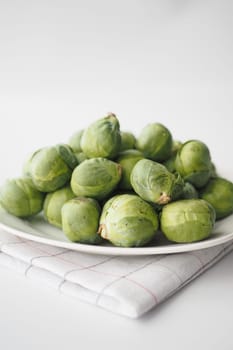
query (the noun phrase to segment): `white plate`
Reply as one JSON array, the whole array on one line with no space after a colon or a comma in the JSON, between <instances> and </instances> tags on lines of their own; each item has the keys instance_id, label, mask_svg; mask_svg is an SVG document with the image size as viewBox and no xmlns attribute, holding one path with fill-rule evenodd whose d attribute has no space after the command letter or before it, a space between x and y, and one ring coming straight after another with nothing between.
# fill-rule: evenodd
<instances>
[{"instance_id":1,"label":"white plate","mask_svg":"<svg viewBox=\"0 0 233 350\"><path fill-rule=\"evenodd\" d=\"M143 247L126 248L113 246L109 244L99 245L93 245L74 243L69 241L60 229L56 228L49 224L43 219L42 215L38 215L30 219L21 219L13 216L1 208L0 209L0 227L6 231L17 236L34 241L51 245L88 253L110 255L144 255L165 254L185 252L197 250L212 247L229 241L233 239L233 215L217 222L216 222L214 230L210 237L205 240L193 243L180 244L168 242L160 232L153 242L149 246Z\"/></svg>"}]
</instances>

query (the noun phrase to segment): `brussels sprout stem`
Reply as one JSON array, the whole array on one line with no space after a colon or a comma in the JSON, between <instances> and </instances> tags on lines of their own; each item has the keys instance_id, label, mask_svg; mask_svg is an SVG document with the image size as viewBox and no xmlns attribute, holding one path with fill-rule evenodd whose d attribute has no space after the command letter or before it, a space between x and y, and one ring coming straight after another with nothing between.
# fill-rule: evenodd
<instances>
[{"instance_id":1,"label":"brussels sprout stem","mask_svg":"<svg viewBox=\"0 0 233 350\"><path fill-rule=\"evenodd\" d=\"M122 166L119 164L117 164L117 171L120 177L122 176Z\"/></svg>"},{"instance_id":2,"label":"brussels sprout stem","mask_svg":"<svg viewBox=\"0 0 233 350\"><path fill-rule=\"evenodd\" d=\"M116 115L114 113L110 112L108 112L106 118L112 117L116 118Z\"/></svg>"},{"instance_id":3,"label":"brussels sprout stem","mask_svg":"<svg viewBox=\"0 0 233 350\"><path fill-rule=\"evenodd\" d=\"M103 238L107 239L107 232L106 225L104 224L100 224L98 229L97 234L98 234Z\"/></svg>"},{"instance_id":4,"label":"brussels sprout stem","mask_svg":"<svg viewBox=\"0 0 233 350\"><path fill-rule=\"evenodd\" d=\"M171 202L171 197L169 196L164 192L162 192L159 198L158 203L159 204L167 204L170 200Z\"/></svg>"}]
</instances>

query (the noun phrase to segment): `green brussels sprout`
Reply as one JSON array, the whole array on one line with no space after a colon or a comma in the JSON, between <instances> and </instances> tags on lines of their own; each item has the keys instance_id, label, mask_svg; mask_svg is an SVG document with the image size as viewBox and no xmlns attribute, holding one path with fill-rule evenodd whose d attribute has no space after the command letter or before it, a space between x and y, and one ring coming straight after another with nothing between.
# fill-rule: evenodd
<instances>
[{"instance_id":1,"label":"green brussels sprout","mask_svg":"<svg viewBox=\"0 0 233 350\"><path fill-rule=\"evenodd\" d=\"M136 195L123 194L113 197L105 203L100 219L99 233L103 238L108 240L117 246L127 247L142 246L151 241L154 237L158 228L159 223L157 214L150 204L144 201L143 199Z\"/></svg>"},{"instance_id":2,"label":"green brussels sprout","mask_svg":"<svg viewBox=\"0 0 233 350\"><path fill-rule=\"evenodd\" d=\"M168 240L179 243L186 243L198 241L202 240L210 236L214 226L215 220L215 211L213 207L206 201L201 199L185 199L183 200L179 200L168 204L163 207L160 219L161 230L167 238Z\"/></svg>"},{"instance_id":3,"label":"green brussels sprout","mask_svg":"<svg viewBox=\"0 0 233 350\"><path fill-rule=\"evenodd\" d=\"M172 148L171 155L167 160L163 162L163 164L167 169L169 171L173 173L177 172L176 171L175 164L176 155L179 149L181 148L182 144L180 141L176 141L174 140L172 144Z\"/></svg>"},{"instance_id":4,"label":"green brussels sprout","mask_svg":"<svg viewBox=\"0 0 233 350\"><path fill-rule=\"evenodd\" d=\"M11 179L7 180L0 190L0 202L3 207L11 214L18 217L28 217L34 215L38 213L42 210L44 198L45 195L36 189L30 177L22 177L24 178Z\"/></svg>"},{"instance_id":5,"label":"green brussels sprout","mask_svg":"<svg viewBox=\"0 0 233 350\"><path fill-rule=\"evenodd\" d=\"M72 148L73 152L78 153L82 152L81 144L81 140L83 133L84 130L80 130L76 132L75 132L70 138L68 142L69 146Z\"/></svg>"},{"instance_id":6,"label":"green brussels sprout","mask_svg":"<svg viewBox=\"0 0 233 350\"><path fill-rule=\"evenodd\" d=\"M130 132L122 131L120 132L121 136L121 145L119 151L121 152L130 149L134 149L135 147L136 139L134 135Z\"/></svg>"},{"instance_id":7,"label":"green brussels sprout","mask_svg":"<svg viewBox=\"0 0 233 350\"><path fill-rule=\"evenodd\" d=\"M114 114L110 114L106 117L98 120L91 124L88 128L84 130L81 140L81 148L88 158L100 157L112 159L115 158L120 148L121 142L120 129L119 122L117 118Z\"/></svg>"},{"instance_id":8,"label":"green brussels sprout","mask_svg":"<svg viewBox=\"0 0 233 350\"><path fill-rule=\"evenodd\" d=\"M82 163L84 160L88 159L84 152L77 152L79 153L75 153L76 159L77 157L78 164Z\"/></svg>"},{"instance_id":9,"label":"green brussels sprout","mask_svg":"<svg viewBox=\"0 0 233 350\"><path fill-rule=\"evenodd\" d=\"M131 172L135 164L140 160L144 158L142 153L140 151L136 150L127 150L120 153L119 154L117 160L116 158L116 162L120 164L122 168L122 174L121 179L118 186L121 189L127 190L131 190L132 188L131 181L130 183L130 178Z\"/></svg>"},{"instance_id":10,"label":"green brussels sprout","mask_svg":"<svg viewBox=\"0 0 233 350\"><path fill-rule=\"evenodd\" d=\"M210 180L204 188L200 190L200 197L205 200L209 202L214 208L216 212L216 218L219 219L223 218L229 215L233 212L233 183L225 179L220 177L215 177L217 178L210 179Z\"/></svg>"},{"instance_id":11,"label":"green brussels sprout","mask_svg":"<svg viewBox=\"0 0 233 350\"><path fill-rule=\"evenodd\" d=\"M96 244L102 241L101 237L97 233L99 223L99 219L101 210L99 204L95 199L84 197L78 197L68 201L63 205L61 210L62 220L62 227L63 231L69 240L76 242L90 244Z\"/></svg>"},{"instance_id":12,"label":"green brussels sprout","mask_svg":"<svg viewBox=\"0 0 233 350\"><path fill-rule=\"evenodd\" d=\"M74 193L78 196L90 197L101 200L108 196L115 188L120 181L121 175L122 170L120 165L108 159L99 157L90 159L84 161L75 168L72 174L71 181L71 187Z\"/></svg>"},{"instance_id":13,"label":"green brussels sprout","mask_svg":"<svg viewBox=\"0 0 233 350\"><path fill-rule=\"evenodd\" d=\"M34 184L37 189L43 192L52 192L64 186L70 179L72 172L73 167L77 164L77 160L75 156L67 145L58 145L53 147L46 147L35 153L31 159L30 164L30 172L32 180Z\"/></svg>"},{"instance_id":14,"label":"green brussels sprout","mask_svg":"<svg viewBox=\"0 0 233 350\"><path fill-rule=\"evenodd\" d=\"M76 157L74 152L73 152L71 147L69 145L63 144L59 144L55 146L57 147L56 148L58 152L58 153L63 160L69 167L72 171L78 164L78 161Z\"/></svg>"},{"instance_id":15,"label":"green brussels sprout","mask_svg":"<svg viewBox=\"0 0 233 350\"><path fill-rule=\"evenodd\" d=\"M183 190L181 196L182 199L197 199L199 197L198 192L194 186L190 183L189 182L185 182L184 185Z\"/></svg>"},{"instance_id":16,"label":"green brussels sprout","mask_svg":"<svg viewBox=\"0 0 233 350\"><path fill-rule=\"evenodd\" d=\"M219 176L218 175L216 167L214 163L212 161L211 164L210 169L211 175L210 173L210 178L214 178Z\"/></svg>"},{"instance_id":17,"label":"green brussels sprout","mask_svg":"<svg viewBox=\"0 0 233 350\"><path fill-rule=\"evenodd\" d=\"M53 192L51 192L46 195L43 207L45 219L51 224L60 228L62 227L61 209L64 204L69 200L75 197L75 196L70 187L71 186L66 186Z\"/></svg>"},{"instance_id":18,"label":"green brussels sprout","mask_svg":"<svg viewBox=\"0 0 233 350\"><path fill-rule=\"evenodd\" d=\"M172 154L177 154L178 150L181 148L182 144L182 142L177 140L173 140L172 145Z\"/></svg>"},{"instance_id":19,"label":"green brussels sprout","mask_svg":"<svg viewBox=\"0 0 233 350\"><path fill-rule=\"evenodd\" d=\"M171 156L172 152L172 136L169 130L163 125L159 123L154 123L148 125L144 127L136 142L136 148L143 153L145 157L155 161L162 162L166 160Z\"/></svg>"},{"instance_id":20,"label":"green brussels sprout","mask_svg":"<svg viewBox=\"0 0 233 350\"><path fill-rule=\"evenodd\" d=\"M23 177L31 177L30 168L31 164L31 160L32 160L36 153L37 153L42 149L38 149L38 150L32 153L26 160L23 165L22 174Z\"/></svg>"},{"instance_id":21,"label":"green brussels sprout","mask_svg":"<svg viewBox=\"0 0 233 350\"><path fill-rule=\"evenodd\" d=\"M138 161L132 170L130 180L133 188L136 193L145 200L151 202L158 204L165 204L172 200L177 199L181 194L184 186L184 182L179 173L173 174L168 171L165 166L159 163L147 159L143 159Z\"/></svg>"},{"instance_id":22,"label":"green brussels sprout","mask_svg":"<svg viewBox=\"0 0 233 350\"><path fill-rule=\"evenodd\" d=\"M169 172L174 173L176 172L175 164L176 154L173 154L171 157L164 162L163 163L163 164L167 169Z\"/></svg>"},{"instance_id":23,"label":"green brussels sprout","mask_svg":"<svg viewBox=\"0 0 233 350\"><path fill-rule=\"evenodd\" d=\"M191 140L186 142L185 142L179 150L176 157L175 164L176 169L185 180L191 183L198 188L203 187L208 181L211 175L211 159L209 150L207 146L203 142L196 140Z\"/></svg>"}]
</instances>

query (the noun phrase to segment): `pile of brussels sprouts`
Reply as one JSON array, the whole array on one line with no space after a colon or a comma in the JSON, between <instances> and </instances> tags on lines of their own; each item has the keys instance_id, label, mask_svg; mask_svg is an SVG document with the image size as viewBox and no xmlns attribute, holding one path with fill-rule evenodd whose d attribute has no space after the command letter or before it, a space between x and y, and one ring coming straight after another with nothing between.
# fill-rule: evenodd
<instances>
[{"instance_id":1,"label":"pile of brussels sprouts","mask_svg":"<svg viewBox=\"0 0 233 350\"><path fill-rule=\"evenodd\" d=\"M160 229L169 241L182 243L199 241L208 237L212 232L216 219L224 218L233 212L233 183L217 175L208 147L203 142L194 139L183 143L173 140L171 133L165 126L159 123L146 125L137 138L131 133L120 130L119 120L113 113L90 124L85 130L77 131L70 139L68 143L40 149L33 153L23 167L23 177L7 180L0 190L0 203L10 213L19 217L26 218L37 214L43 210L44 218L51 224L61 228L70 241L88 244L100 244L106 240L117 246L128 247L144 246L153 240Z\"/></svg>"}]
</instances>

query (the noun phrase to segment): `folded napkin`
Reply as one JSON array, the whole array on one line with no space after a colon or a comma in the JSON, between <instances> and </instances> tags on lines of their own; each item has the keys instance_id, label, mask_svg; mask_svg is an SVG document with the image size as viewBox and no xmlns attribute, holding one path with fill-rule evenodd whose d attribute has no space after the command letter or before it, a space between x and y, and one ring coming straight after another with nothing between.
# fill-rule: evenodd
<instances>
[{"instance_id":1,"label":"folded napkin","mask_svg":"<svg viewBox=\"0 0 233 350\"><path fill-rule=\"evenodd\" d=\"M108 256L88 254L26 240L0 230L0 264L15 269L30 278L36 279L53 287L63 293L99 306L116 313L134 318L138 317L159 304L210 267L233 249L233 242L193 252L166 255L134 256Z\"/></svg>"}]
</instances>

